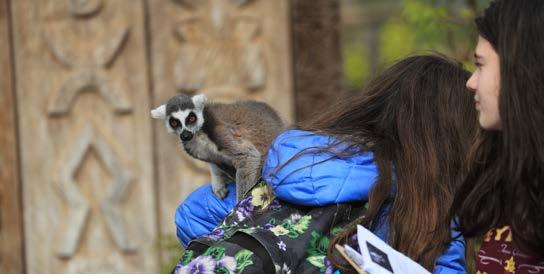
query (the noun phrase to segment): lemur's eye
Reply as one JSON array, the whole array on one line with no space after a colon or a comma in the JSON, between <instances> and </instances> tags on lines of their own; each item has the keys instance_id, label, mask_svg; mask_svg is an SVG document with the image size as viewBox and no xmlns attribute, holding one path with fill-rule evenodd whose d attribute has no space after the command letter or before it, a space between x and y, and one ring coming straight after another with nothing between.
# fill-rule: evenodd
<instances>
[{"instance_id":1,"label":"lemur's eye","mask_svg":"<svg viewBox=\"0 0 544 274\"><path fill-rule=\"evenodd\" d=\"M188 116L186 120L186 124L192 124L196 122L197 118L195 114L191 112Z\"/></svg>"},{"instance_id":2,"label":"lemur's eye","mask_svg":"<svg viewBox=\"0 0 544 274\"><path fill-rule=\"evenodd\" d=\"M170 118L169 121L170 126L174 129L180 126L180 124L179 120L178 120L174 118Z\"/></svg>"}]
</instances>

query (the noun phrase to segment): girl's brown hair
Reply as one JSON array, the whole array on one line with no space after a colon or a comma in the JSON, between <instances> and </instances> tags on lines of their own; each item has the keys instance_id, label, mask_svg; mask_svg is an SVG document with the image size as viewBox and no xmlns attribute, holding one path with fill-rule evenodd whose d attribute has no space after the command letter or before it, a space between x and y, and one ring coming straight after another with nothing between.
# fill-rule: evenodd
<instances>
[{"instance_id":1,"label":"girl's brown hair","mask_svg":"<svg viewBox=\"0 0 544 274\"><path fill-rule=\"evenodd\" d=\"M507 225L511 227L515 246L531 256L544 257L544 135L542 131L544 124L544 42L544 0L501 0L492 2L482 15L476 19L476 25L480 35L491 43L500 58L500 83L499 110L502 131L485 131L475 153L477 160L459 189L452 205L451 216L458 216L458 229L467 238L482 236L490 229Z\"/></svg>"},{"instance_id":2,"label":"girl's brown hair","mask_svg":"<svg viewBox=\"0 0 544 274\"><path fill-rule=\"evenodd\" d=\"M334 136L339 142L320 150L330 152L333 157L344 157L365 151L372 151L380 174L369 195L369 206L365 216L357 222L367 226L377 219L387 200L392 200L388 218L389 224L388 241L390 245L432 271L437 258L448 245L450 238L450 227L447 221L449 208L458 182L465 173L466 156L478 132L477 116L472 95L464 85L470 74L462 66L442 56L432 55L423 55L408 58L398 62L372 81L362 93L338 103L308 123L301 125L301 129ZM344 262L335 260L331 255L334 244L343 242L356 231L352 224L332 240L329 249L329 257L336 266L346 270ZM341 143L343 150L337 151Z\"/></svg>"}]
</instances>

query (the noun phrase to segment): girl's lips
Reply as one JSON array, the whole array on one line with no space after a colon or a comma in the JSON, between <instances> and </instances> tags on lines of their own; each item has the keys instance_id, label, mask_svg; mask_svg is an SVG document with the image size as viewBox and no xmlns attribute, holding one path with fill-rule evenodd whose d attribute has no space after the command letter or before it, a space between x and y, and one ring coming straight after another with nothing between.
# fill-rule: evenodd
<instances>
[{"instance_id":1,"label":"girl's lips","mask_svg":"<svg viewBox=\"0 0 544 274\"><path fill-rule=\"evenodd\" d=\"M475 107L478 111L480 107L480 102L479 101L475 101Z\"/></svg>"}]
</instances>

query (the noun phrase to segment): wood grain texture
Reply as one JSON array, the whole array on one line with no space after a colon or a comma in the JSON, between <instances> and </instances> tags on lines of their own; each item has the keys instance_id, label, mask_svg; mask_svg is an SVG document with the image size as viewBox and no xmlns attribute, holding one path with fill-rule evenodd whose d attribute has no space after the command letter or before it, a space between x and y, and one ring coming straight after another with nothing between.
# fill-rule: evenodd
<instances>
[{"instance_id":1,"label":"wood grain texture","mask_svg":"<svg viewBox=\"0 0 544 274\"><path fill-rule=\"evenodd\" d=\"M153 92L154 103L157 107L178 92L205 93L210 99L225 102L243 99L253 99L267 102L280 113L281 117L288 123L293 122L294 104L292 92L289 21L289 6L287 0L197 0L183 0L181 1L148 1L149 7ZM166 132L163 122L156 121L154 125L155 130L161 229L162 234L175 235L174 214L177 207L193 189L209 181L209 171L207 165L186 156L180 145L179 138Z\"/></svg>"},{"instance_id":2,"label":"wood grain texture","mask_svg":"<svg viewBox=\"0 0 544 274\"><path fill-rule=\"evenodd\" d=\"M291 0L291 20L294 75L294 86L296 117L298 122L307 120L327 106L342 94L343 88L341 45L340 5L339 0Z\"/></svg>"},{"instance_id":3,"label":"wood grain texture","mask_svg":"<svg viewBox=\"0 0 544 274\"><path fill-rule=\"evenodd\" d=\"M20 186L21 182L18 173L17 137L15 119L16 113L14 93L12 79L13 75L10 48L8 6L8 0L0 0L0 64L3 68L0 74L0 107L1 111L0 118L0 273L22 274L24 269L22 215Z\"/></svg>"},{"instance_id":4,"label":"wood grain texture","mask_svg":"<svg viewBox=\"0 0 544 274\"><path fill-rule=\"evenodd\" d=\"M154 188L151 124L148 114L151 107L149 100L143 1L120 0L116 1L94 0L85 1L19 0L12 2L13 26L17 84L18 121L20 134L23 192L26 265L28 274L99 273L158 273L156 214Z\"/></svg>"}]
</instances>

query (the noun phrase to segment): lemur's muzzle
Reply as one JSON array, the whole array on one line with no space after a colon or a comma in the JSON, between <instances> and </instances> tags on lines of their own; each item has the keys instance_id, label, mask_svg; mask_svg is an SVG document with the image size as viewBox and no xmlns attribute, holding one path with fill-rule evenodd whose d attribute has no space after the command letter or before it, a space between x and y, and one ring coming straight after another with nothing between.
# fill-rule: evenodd
<instances>
[{"instance_id":1,"label":"lemur's muzzle","mask_svg":"<svg viewBox=\"0 0 544 274\"><path fill-rule=\"evenodd\" d=\"M185 130L184 129L180 135L180 139L184 142L191 140L193 137L193 133L189 131Z\"/></svg>"}]
</instances>

